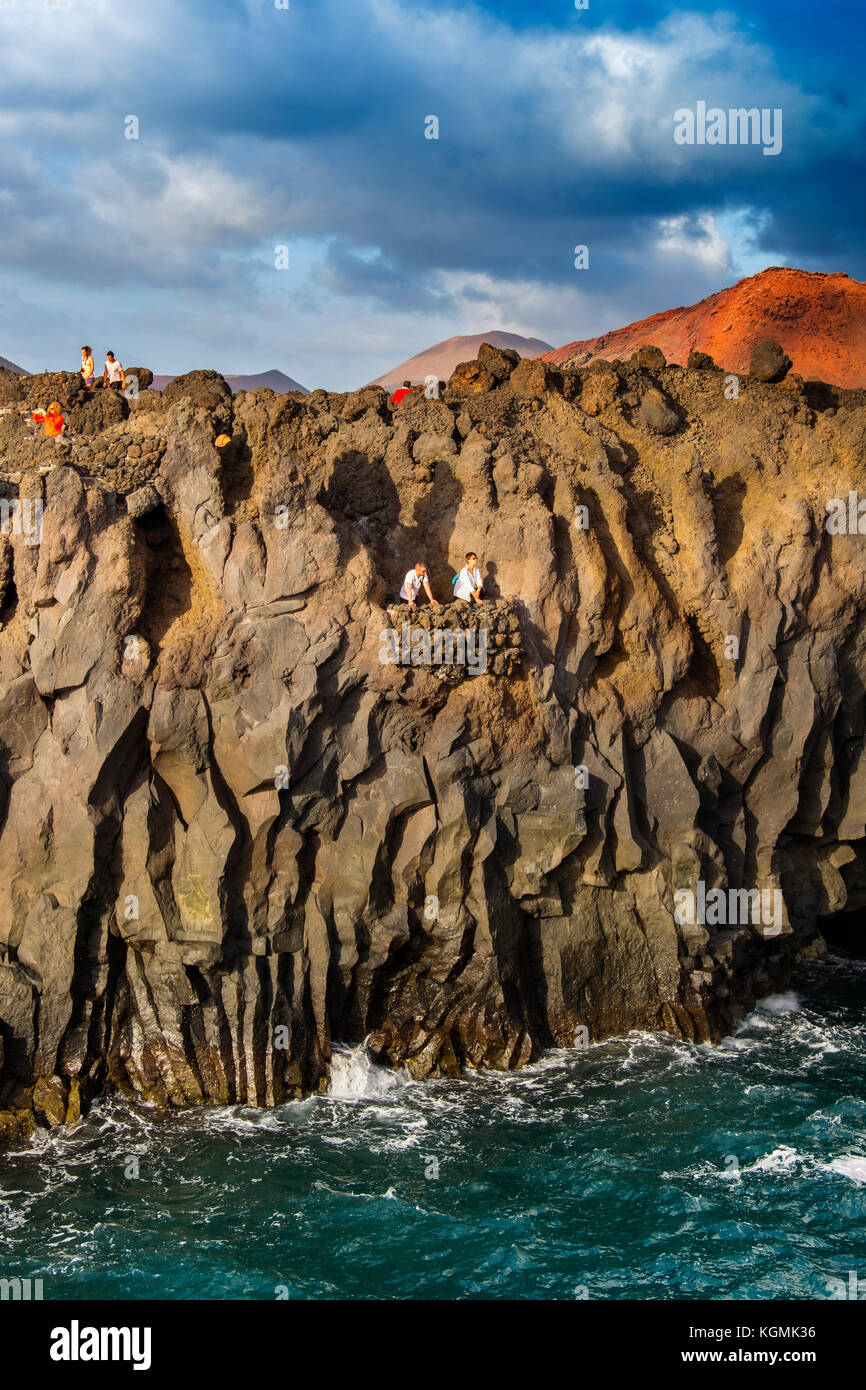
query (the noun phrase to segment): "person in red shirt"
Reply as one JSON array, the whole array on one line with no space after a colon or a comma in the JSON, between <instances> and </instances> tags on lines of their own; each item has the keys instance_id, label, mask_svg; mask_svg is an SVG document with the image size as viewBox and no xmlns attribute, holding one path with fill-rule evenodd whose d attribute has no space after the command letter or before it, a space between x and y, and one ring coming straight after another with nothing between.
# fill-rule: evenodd
<instances>
[{"instance_id":1,"label":"person in red shirt","mask_svg":"<svg viewBox=\"0 0 866 1390\"><path fill-rule=\"evenodd\" d=\"M395 390L392 396L392 404L396 406L408 395L411 394L411 381L405 380L402 387Z\"/></svg>"},{"instance_id":2,"label":"person in red shirt","mask_svg":"<svg viewBox=\"0 0 866 1390\"><path fill-rule=\"evenodd\" d=\"M46 437L60 437L64 429L64 420L60 404L56 401L51 403L46 411L39 410L33 413L33 420L43 424L44 433Z\"/></svg>"}]
</instances>

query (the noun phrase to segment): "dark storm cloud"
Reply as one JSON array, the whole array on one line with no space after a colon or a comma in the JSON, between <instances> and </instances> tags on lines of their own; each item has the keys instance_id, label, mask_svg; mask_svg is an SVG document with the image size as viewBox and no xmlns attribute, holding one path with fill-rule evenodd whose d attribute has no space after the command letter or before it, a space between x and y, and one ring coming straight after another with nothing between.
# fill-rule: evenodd
<instances>
[{"instance_id":1,"label":"dark storm cloud","mask_svg":"<svg viewBox=\"0 0 866 1390\"><path fill-rule=\"evenodd\" d=\"M755 219L755 244L790 262L863 276L863 97L836 51L863 22L840 7L838 44L827 42L834 16L823 15L820 39L794 21L773 25L768 3L728 12L702 3L656 6L611 3L580 14L563 6L401 6L389 0L295 0L286 12L263 0L187 0L182 7L160 0L136 11L85 0L65 11L0 6L5 76L0 113L8 138L0 149L0 258L8 271L70 287L99 284L134 297L151 289L248 298L270 282L274 245L307 246L303 306L330 309L338 299L432 316L455 310L458 280L465 302L482 302L495 282L579 291L596 310L633 317L667 305L652 298L670 290L677 303L702 296L734 275L700 219L736 213ZM677 147L672 140L673 112L697 102L783 108L784 152L768 159L756 148ZM574 244L590 244L592 276L580 281L571 264ZM40 45L51 38L62 62L44 64ZM124 119L140 120L140 140L124 140ZM439 140L423 138L428 114L439 119Z\"/></svg>"}]
</instances>

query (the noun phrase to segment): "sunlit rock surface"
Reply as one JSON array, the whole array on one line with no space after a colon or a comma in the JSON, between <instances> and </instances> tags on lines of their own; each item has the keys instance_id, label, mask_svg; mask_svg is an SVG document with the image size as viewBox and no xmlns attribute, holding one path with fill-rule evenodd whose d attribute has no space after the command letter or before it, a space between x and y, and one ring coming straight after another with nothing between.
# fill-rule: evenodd
<instances>
[{"instance_id":1,"label":"sunlit rock surface","mask_svg":"<svg viewBox=\"0 0 866 1390\"><path fill-rule=\"evenodd\" d=\"M664 367L655 356L568 370L488 349L457 369L441 400L416 392L393 411L384 391L232 394L216 374L196 373L133 401L83 396L76 377L0 378L0 497L7 499L0 548L0 1138L72 1121L106 1087L170 1106L239 1101L270 1106L326 1084L332 1044L367 1041L372 1054L421 1076L483 1066L516 1067L553 1045L582 1045L633 1027L716 1040L819 943L815 918L866 902L864 728L866 536L824 526L833 497L857 526L857 494L866 497L866 396L788 378L774 385L712 369ZM451 604L451 579L475 550L490 603L480 611ZM425 560L441 611L399 605L399 584L414 561ZM56 397L72 431L57 444L38 435L29 411ZM433 637L444 628L472 639L476 662L437 660ZM718 906L762 891L780 913L732 921ZM432 641L413 662L400 636L407 621Z\"/></svg>"}]
</instances>

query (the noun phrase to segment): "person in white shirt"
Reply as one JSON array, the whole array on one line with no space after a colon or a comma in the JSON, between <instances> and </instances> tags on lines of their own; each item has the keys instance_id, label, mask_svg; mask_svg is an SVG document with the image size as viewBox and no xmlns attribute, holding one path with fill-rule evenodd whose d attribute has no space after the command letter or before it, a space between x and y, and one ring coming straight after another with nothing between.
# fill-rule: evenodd
<instances>
[{"instance_id":1,"label":"person in white shirt","mask_svg":"<svg viewBox=\"0 0 866 1390\"><path fill-rule=\"evenodd\" d=\"M105 364L103 380L103 386L118 390L125 389L126 385L124 369L112 352L108 352Z\"/></svg>"},{"instance_id":2,"label":"person in white shirt","mask_svg":"<svg viewBox=\"0 0 866 1390\"><path fill-rule=\"evenodd\" d=\"M436 606L440 606L439 601L435 599L432 593L427 575L427 568L425 563L417 561L413 568L407 572L400 593L400 598L409 603L410 607L416 606L416 601L419 590L423 587L429 601Z\"/></svg>"},{"instance_id":3,"label":"person in white shirt","mask_svg":"<svg viewBox=\"0 0 866 1390\"><path fill-rule=\"evenodd\" d=\"M454 586L454 597L468 602L481 603L482 578L477 567L477 554L470 552L465 555L466 564L457 577Z\"/></svg>"}]
</instances>

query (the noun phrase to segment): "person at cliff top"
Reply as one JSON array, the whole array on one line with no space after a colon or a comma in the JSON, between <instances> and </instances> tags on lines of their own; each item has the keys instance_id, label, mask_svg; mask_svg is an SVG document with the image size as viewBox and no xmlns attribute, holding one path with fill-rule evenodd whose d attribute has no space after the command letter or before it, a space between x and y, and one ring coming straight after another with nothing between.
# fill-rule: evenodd
<instances>
[{"instance_id":1,"label":"person at cliff top","mask_svg":"<svg viewBox=\"0 0 866 1390\"><path fill-rule=\"evenodd\" d=\"M465 557L466 563L453 582L455 599L459 599L470 603L474 601L480 604L483 601L481 597L482 579L477 566L477 555L473 552L468 552Z\"/></svg>"},{"instance_id":2,"label":"person at cliff top","mask_svg":"<svg viewBox=\"0 0 866 1390\"><path fill-rule=\"evenodd\" d=\"M90 390L94 389L95 382L94 363L91 346L83 346L81 350L81 375L84 383Z\"/></svg>"},{"instance_id":3,"label":"person at cliff top","mask_svg":"<svg viewBox=\"0 0 866 1390\"><path fill-rule=\"evenodd\" d=\"M418 593L422 586L430 602L435 606L442 606L433 596L427 576L427 566L422 562L417 562L407 573L400 591L400 598L409 603L410 607L415 607Z\"/></svg>"},{"instance_id":4,"label":"person at cliff top","mask_svg":"<svg viewBox=\"0 0 866 1390\"><path fill-rule=\"evenodd\" d=\"M411 380L405 380L401 388L396 389L392 396L392 404L396 406L408 395L411 394Z\"/></svg>"},{"instance_id":5,"label":"person at cliff top","mask_svg":"<svg viewBox=\"0 0 866 1390\"><path fill-rule=\"evenodd\" d=\"M58 437L62 435L64 428L64 422L61 405L57 401L50 403L47 411L39 410L33 412L33 419L38 423L42 423L45 437Z\"/></svg>"},{"instance_id":6,"label":"person at cliff top","mask_svg":"<svg viewBox=\"0 0 866 1390\"><path fill-rule=\"evenodd\" d=\"M103 385L118 391L126 389L125 373L122 365L116 359L113 352L108 351L106 359L103 378Z\"/></svg>"}]
</instances>

